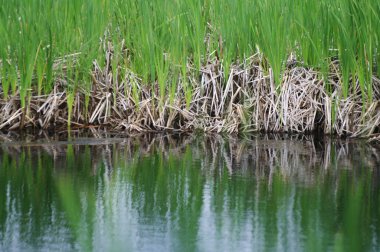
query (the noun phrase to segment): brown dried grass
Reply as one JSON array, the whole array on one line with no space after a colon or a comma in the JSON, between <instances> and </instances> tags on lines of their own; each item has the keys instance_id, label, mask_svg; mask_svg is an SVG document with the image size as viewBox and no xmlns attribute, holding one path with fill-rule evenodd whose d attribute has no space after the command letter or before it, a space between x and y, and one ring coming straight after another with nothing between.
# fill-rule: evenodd
<instances>
[{"instance_id":1,"label":"brown dried grass","mask_svg":"<svg viewBox=\"0 0 380 252\"><path fill-rule=\"evenodd\" d=\"M86 91L79 89L75 94L71 120L72 128L103 127L113 130L132 132L149 132L156 131L187 132L199 130L206 132L221 132L232 133L261 131L270 132L296 132L301 133L319 130L327 134L348 135L359 137L374 137L379 132L380 120L379 106L380 96L380 80L373 76L373 96L371 104L363 104L358 83L352 81L351 96L343 100L337 62L333 62L328 80L323 80L317 71L296 65L293 61L283 73L281 90L276 90L271 68L267 73L263 68L264 63L260 54L256 54L239 64L233 65L229 73L225 73L221 64L216 57L210 59L197 74L189 64L189 75L186 80L192 86L192 101L187 108L182 82L179 77L173 104L168 97L157 97L155 85L146 85L131 71L123 77L113 78L109 63L102 69L95 60L93 64L92 81L89 105L87 110L84 103ZM0 130L15 130L23 128L34 128L63 130L68 128L68 114L65 81L58 79L53 91L46 95L32 95L27 109L20 108L20 99L18 93L8 99L0 99ZM139 92L137 101L133 94L132 85L137 85ZM326 94L326 84L332 86L332 93ZM112 58L112 50L110 49L106 58ZM336 112L336 119L331 117L334 107Z\"/></svg>"}]
</instances>

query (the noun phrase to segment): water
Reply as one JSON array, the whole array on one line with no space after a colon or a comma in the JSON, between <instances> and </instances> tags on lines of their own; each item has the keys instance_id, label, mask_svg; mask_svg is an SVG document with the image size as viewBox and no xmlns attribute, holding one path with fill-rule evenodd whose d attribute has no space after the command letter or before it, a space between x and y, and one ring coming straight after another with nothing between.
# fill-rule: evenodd
<instances>
[{"instance_id":1,"label":"water","mask_svg":"<svg viewBox=\"0 0 380 252\"><path fill-rule=\"evenodd\" d=\"M216 137L141 136L132 138L80 138L69 141L57 141L62 139L23 141L3 139L0 148L0 251L73 251L254 251L271 250L284 251L380 251L380 245L380 150L377 146L358 141L318 140L311 137L269 136L256 136L249 139L239 139Z\"/></svg>"}]
</instances>

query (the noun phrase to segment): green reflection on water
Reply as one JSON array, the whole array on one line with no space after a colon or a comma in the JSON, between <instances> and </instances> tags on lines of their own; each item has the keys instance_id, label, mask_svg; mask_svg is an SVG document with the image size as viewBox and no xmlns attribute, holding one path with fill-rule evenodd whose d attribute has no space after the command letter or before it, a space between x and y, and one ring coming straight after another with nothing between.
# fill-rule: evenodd
<instances>
[{"instance_id":1,"label":"green reflection on water","mask_svg":"<svg viewBox=\"0 0 380 252\"><path fill-rule=\"evenodd\" d=\"M380 151L373 146L360 143L326 141L320 142L313 139L290 139L262 137L245 140L199 137L188 138L148 137L124 139L107 144L101 140L93 144L60 143L56 144L14 144L4 143L0 149L0 250L59 249L63 250L164 251L247 251L258 250L359 251L380 249L380 210L379 177Z\"/></svg>"}]
</instances>

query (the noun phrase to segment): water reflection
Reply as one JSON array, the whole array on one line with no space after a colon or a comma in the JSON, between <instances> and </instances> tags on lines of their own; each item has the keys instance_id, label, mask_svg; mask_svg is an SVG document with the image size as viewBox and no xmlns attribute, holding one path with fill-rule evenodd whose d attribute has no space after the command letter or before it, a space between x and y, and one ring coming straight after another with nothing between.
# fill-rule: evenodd
<instances>
[{"instance_id":1,"label":"water reflection","mask_svg":"<svg viewBox=\"0 0 380 252\"><path fill-rule=\"evenodd\" d=\"M50 140L25 142L4 139L0 151L0 250L44 250L122 250L165 251L169 250L192 251L247 251L268 249L273 250L380 250L380 204L379 184L380 150L375 146L360 142L325 139L318 141L312 137L266 135L244 139L198 136L179 137L144 135L132 138L78 138L72 141Z\"/></svg>"}]
</instances>

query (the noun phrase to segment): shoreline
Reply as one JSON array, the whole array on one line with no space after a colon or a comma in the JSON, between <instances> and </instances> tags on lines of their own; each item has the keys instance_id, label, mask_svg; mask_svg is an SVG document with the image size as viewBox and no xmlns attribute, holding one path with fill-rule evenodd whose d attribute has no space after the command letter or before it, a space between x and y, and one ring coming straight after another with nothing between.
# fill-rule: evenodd
<instances>
[{"instance_id":1,"label":"shoreline","mask_svg":"<svg viewBox=\"0 0 380 252\"><path fill-rule=\"evenodd\" d=\"M179 77L175 92L167 85L163 96L157 81L152 85L145 84L133 73L126 74L124 78L112 76L113 71L108 64L102 70L95 60L93 67L91 89L88 104L85 104L85 91L80 89L70 95L64 81L57 79L52 92L46 95L30 95L26 108L21 108L20 97L18 93L6 99L0 98L0 130L4 131L25 129L68 130L76 128L100 127L115 131L126 132L192 132L197 131L233 134L254 132L299 133L318 132L340 136L363 137L369 138L378 137L380 126L380 80L373 75L372 80L373 98L363 106L363 95L357 80L350 82L350 94L347 99L343 99L338 61L331 62L328 81L322 80L320 72L300 66L291 61L283 72L281 85L276 89L272 70L265 71L262 66L266 64L258 53L239 64L232 65L229 74L224 73L222 64L216 58L209 60L207 65L202 66L199 73L189 66L189 73L185 81ZM191 88L191 100L187 95L186 88ZM331 89L331 93L327 94L326 84ZM1 88L0 97L4 97ZM107 55L108 60L113 55Z\"/></svg>"}]
</instances>

